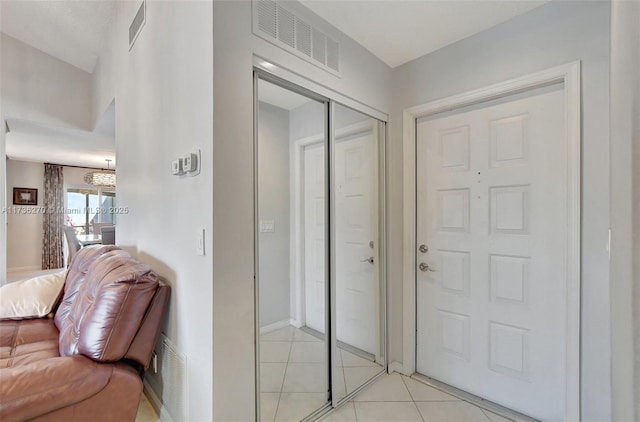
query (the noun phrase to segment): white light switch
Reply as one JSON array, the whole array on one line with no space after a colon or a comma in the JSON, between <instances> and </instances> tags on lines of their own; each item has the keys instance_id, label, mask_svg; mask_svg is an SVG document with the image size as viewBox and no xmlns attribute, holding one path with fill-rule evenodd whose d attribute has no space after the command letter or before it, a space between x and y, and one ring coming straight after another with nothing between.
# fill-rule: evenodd
<instances>
[{"instance_id":1,"label":"white light switch","mask_svg":"<svg viewBox=\"0 0 640 422\"><path fill-rule=\"evenodd\" d=\"M205 230L203 229L198 229L197 234L197 250L196 248L197 255L201 256L205 256Z\"/></svg>"},{"instance_id":2,"label":"white light switch","mask_svg":"<svg viewBox=\"0 0 640 422\"><path fill-rule=\"evenodd\" d=\"M273 220L260 220L260 232L263 233L273 233L275 230L275 221Z\"/></svg>"}]
</instances>

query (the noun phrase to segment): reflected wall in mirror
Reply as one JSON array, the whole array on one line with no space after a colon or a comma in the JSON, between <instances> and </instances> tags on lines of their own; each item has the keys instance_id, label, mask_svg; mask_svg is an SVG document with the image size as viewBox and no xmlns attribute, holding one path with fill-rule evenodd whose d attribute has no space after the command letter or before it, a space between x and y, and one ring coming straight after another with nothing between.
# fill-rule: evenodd
<instances>
[{"instance_id":1,"label":"reflected wall in mirror","mask_svg":"<svg viewBox=\"0 0 640 422\"><path fill-rule=\"evenodd\" d=\"M350 394L384 369L384 351L382 313L384 293L380 275L381 261L379 207L380 202L379 189L379 121L343 106L336 104L334 108L333 164L334 180L332 188L334 217L333 238L334 255L336 344L333 370L335 400L339 400Z\"/></svg>"},{"instance_id":2,"label":"reflected wall in mirror","mask_svg":"<svg viewBox=\"0 0 640 422\"><path fill-rule=\"evenodd\" d=\"M329 403L328 343L325 336L327 316L326 312L327 264L326 181L326 104L309 98L266 81L258 79L257 124L257 279L258 295L260 416L262 421L287 420L300 420Z\"/></svg>"}]
</instances>

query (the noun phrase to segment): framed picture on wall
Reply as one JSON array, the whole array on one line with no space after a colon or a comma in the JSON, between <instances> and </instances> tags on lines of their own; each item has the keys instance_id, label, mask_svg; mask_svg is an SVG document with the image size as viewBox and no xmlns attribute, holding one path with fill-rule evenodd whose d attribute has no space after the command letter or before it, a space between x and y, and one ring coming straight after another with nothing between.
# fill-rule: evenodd
<instances>
[{"instance_id":1,"label":"framed picture on wall","mask_svg":"<svg viewBox=\"0 0 640 422\"><path fill-rule=\"evenodd\" d=\"M38 201L38 190L31 188L22 188L15 187L13 190L13 205L37 205Z\"/></svg>"}]
</instances>

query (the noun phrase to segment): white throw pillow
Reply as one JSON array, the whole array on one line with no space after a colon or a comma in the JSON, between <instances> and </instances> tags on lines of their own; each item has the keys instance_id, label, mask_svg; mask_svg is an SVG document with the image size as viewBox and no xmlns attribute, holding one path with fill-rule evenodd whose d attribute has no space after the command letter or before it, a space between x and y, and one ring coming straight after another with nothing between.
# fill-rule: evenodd
<instances>
[{"instance_id":1,"label":"white throw pillow","mask_svg":"<svg viewBox=\"0 0 640 422\"><path fill-rule=\"evenodd\" d=\"M62 271L33 278L10 283L0 287L0 319L18 319L43 317L50 313L55 305L65 282L67 270Z\"/></svg>"}]
</instances>

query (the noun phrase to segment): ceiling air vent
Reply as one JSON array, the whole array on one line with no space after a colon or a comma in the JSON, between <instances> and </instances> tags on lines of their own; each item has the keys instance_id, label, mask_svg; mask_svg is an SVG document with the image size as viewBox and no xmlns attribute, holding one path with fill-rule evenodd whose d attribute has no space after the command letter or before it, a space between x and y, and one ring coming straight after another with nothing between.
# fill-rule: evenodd
<instances>
[{"instance_id":1,"label":"ceiling air vent","mask_svg":"<svg viewBox=\"0 0 640 422\"><path fill-rule=\"evenodd\" d=\"M140 6L129 28L129 51L132 48L146 20L146 1L143 1Z\"/></svg>"},{"instance_id":2,"label":"ceiling air vent","mask_svg":"<svg viewBox=\"0 0 640 422\"><path fill-rule=\"evenodd\" d=\"M253 0L253 30L254 34L283 49L298 56L331 73L339 76L340 66L340 43L296 15L295 12L275 0Z\"/></svg>"}]
</instances>

